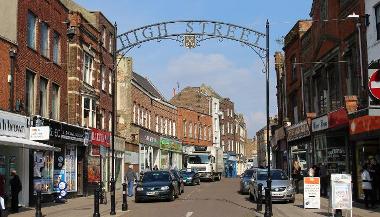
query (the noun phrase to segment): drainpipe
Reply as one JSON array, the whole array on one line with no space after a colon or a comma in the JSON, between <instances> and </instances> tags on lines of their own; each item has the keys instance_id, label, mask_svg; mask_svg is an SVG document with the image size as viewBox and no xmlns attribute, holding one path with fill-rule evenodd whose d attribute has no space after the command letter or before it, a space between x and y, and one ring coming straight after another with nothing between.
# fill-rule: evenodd
<instances>
[{"instance_id":1,"label":"drainpipe","mask_svg":"<svg viewBox=\"0 0 380 217\"><path fill-rule=\"evenodd\" d=\"M13 112L14 102L14 76L15 66L16 50L12 49L9 51L10 61L11 59L10 75L8 79L8 80L10 87L9 104L9 111L12 112Z\"/></svg>"}]
</instances>

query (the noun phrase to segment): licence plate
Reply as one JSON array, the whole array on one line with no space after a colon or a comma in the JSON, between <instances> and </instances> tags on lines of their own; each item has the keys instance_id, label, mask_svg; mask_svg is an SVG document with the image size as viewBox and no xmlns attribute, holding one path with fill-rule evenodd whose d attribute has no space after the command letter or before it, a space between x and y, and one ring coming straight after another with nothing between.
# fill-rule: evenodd
<instances>
[{"instance_id":1,"label":"licence plate","mask_svg":"<svg viewBox=\"0 0 380 217\"><path fill-rule=\"evenodd\" d=\"M157 193L155 192L147 192L146 194L149 196L154 195Z\"/></svg>"}]
</instances>

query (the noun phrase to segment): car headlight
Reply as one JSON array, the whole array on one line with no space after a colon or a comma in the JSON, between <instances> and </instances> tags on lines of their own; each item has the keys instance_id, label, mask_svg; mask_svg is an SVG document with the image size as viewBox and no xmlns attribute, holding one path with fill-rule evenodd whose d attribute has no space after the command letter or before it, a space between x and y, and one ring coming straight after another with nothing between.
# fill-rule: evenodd
<instances>
[{"instance_id":1,"label":"car headlight","mask_svg":"<svg viewBox=\"0 0 380 217\"><path fill-rule=\"evenodd\" d=\"M169 186L164 186L160 188L162 189L160 190L169 190Z\"/></svg>"},{"instance_id":2,"label":"car headlight","mask_svg":"<svg viewBox=\"0 0 380 217\"><path fill-rule=\"evenodd\" d=\"M191 180L192 178L193 177L188 177L186 178Z\"/></svg>"},{"instance_id":3,"label":"car headlight","mask_svg":"<svg viewBox=\"0 0 380 217\"><path fill-rule=\"evenodd\" d=\"M143 187L138 187L137 186L136 191L143 191L144 190Z\"/></svg>"}]
</instances>

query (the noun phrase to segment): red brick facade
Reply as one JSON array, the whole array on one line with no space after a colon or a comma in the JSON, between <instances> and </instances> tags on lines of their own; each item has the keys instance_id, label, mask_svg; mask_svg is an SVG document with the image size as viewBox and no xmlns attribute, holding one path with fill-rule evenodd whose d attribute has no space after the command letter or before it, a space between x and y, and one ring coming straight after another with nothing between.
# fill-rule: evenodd
<instances>
[{"instance_id":1,"label":"red brick facade","mask_svg":"<svg viewBox=\"0 0 380 217\"><path fill-rule=\"evenodd\" d=\"M9 110L10 84L8 81L8 75L10 75L11 65L11 59L9 53L11 50L16 48L16 45L4 39L0 38L0 63L1 61L0 68L0 110Z\"/></svg>"},{"instance_id":2,"label":"red brick facade","mask_svg":"<svg viewBox=\"0 0 380 217\"><path fill-rule=\"evenodd\" d=\"M178 139L182 140L183 144L197 146L213 146L212 137L213 139L212 130L212 117L209 115L203 114L189 109L178 107L178 116L177 127Z\"/></svg>"}]
</instances>

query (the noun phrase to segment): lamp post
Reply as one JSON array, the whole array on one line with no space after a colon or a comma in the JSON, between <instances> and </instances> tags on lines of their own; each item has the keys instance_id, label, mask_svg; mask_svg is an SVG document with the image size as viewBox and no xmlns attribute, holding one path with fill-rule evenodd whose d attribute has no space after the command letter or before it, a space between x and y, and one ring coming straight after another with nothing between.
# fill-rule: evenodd
<instances>
[{"instance_id":1,"label":"lamp post","mask_svg":"<svg viewBox=\"0 0 380 217\"><path fill-rule=\"evenodd\" d=\"M112 157L111 178L110 182L111 186L111 208L110 215L116 215L115 206L115 176L114 178L115 172L115 135L116 111L116 107L115 109L116 103L116 74L117 70L116 59L116 41L117 25L115 22L114 26L115 30L115 38L113 46L114 61L113 63L114 67L113 67L112 88Z\"/></svg>"},{"instance_id":2,"label":"lamp post","mask_svg":"<svg viewBox=\"0 0 380 217\"><path fill-rule=\"evenodd\" d=\"M271 182L270 161L270 150L269 129L270 120L269 115L269 22L267 19L266 26L266 71L265 69L266 75L266 111L267 123L266 127L267 153L267 187L265 193L266 199L266 203L264 217L271 217L272 215L272 211L271 190Z\"/></svg>"}]
</instances>

